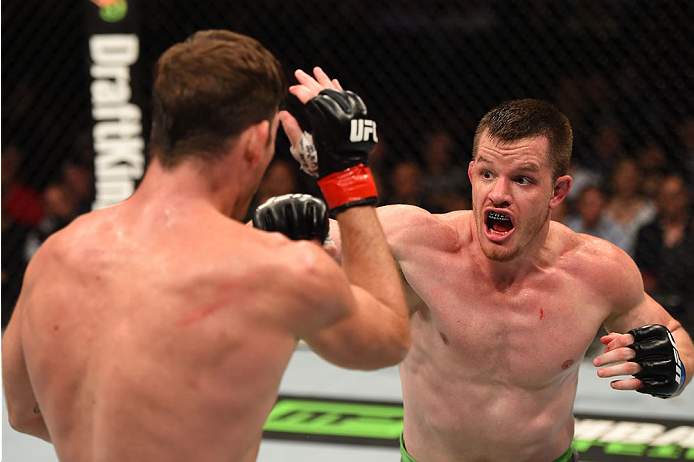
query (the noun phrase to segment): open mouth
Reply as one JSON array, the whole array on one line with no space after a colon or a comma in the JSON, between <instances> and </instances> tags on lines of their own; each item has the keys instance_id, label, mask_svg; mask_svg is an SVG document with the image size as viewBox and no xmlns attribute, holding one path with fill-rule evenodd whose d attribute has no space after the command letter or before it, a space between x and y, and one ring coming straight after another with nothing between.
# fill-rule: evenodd
<instances>
[{"instance_id":1,"label":"open mouth","mask_svg":"<svg viewBox=\"0 0 694 462\"><path fill-rule=\"evenodd\" d=\"M486 224L489 231L495 234L504 235L510 232L514 227L511 218L507 215L499 212L493 211L489 211L487 214Z\"/></svg>"}]
</instances>

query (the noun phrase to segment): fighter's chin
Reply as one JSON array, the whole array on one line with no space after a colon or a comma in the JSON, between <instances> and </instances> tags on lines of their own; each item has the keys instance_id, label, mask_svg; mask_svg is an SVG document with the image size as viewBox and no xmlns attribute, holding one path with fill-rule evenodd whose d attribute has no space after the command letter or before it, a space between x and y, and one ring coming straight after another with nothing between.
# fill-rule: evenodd
<instances>
[{"instance_id":1,"label":"fighter's chin","mask_svg":"<svg viewBox=\"0 0 694 462\"><path fill-rule=\"evenodd\" d=\"M503 262L510 261L517 257L521 250L519 246L512 244L515 228L505 233L499 233L482 227L480 234L481 247L486 257L492 261Z\"/></svg>"},{"instance_id":2,"label":"fighter's chin","mask_svg":"<svg viewBox=\"0 0 694 462\"><path fill-rule=\"evenodd\" d=\"M517 246L517 247L510 248L500 245L492 243L488 243L481 246L483 252L488 259L497 262L508 262L513 260L519 256L522 252L522 248Z\"/></svg>"}]
</instances>

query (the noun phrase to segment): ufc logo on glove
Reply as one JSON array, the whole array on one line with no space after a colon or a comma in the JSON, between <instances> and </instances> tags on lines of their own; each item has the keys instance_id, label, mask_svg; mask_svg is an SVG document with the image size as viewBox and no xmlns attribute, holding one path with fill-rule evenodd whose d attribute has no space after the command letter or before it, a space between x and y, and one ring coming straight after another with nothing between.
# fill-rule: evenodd
<instances>
[{"instance_id":1,"label":"ufc logo on glove","mask_svg":"<svg viewBox=\"0 0 694 462\"><path fill-rule=\"evenodd\" d=\"M368 119L353 119L351 121L350 142L357 142L368 141L370 134L374 142L378 142L376 127L376 122Z\"/></svg>"},{"instance_id":2,"label":"ufc logo on glove","mask_svg":"<svg viewBox=\"0 0 694 462\"><path fill-rule=\"evenodd\" d=\"M304 132L296 146L290 146L291 155L301 164L301 170L316 178L330 211L334 215L348 208L356 206L377 205L378 195L372 173L366 165L369 153L377 143L376 122L367 118L367 109L361 98L351 91L325 89L306 103L304 109L309 122L311 132Z\"/></svg>"}]
</instances>

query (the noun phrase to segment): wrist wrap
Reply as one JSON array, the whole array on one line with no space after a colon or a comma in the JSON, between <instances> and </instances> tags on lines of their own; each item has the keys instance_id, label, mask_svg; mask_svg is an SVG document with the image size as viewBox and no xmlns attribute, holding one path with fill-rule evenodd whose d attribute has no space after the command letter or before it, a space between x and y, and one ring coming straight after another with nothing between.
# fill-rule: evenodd
<instances>
[{"instance_id":1,"label":"wrist wrap","mask_svg":"<svg viewBox=\"0 0 694 462\"><path fill-rule=\"evenodd\" d=\"M369 168L361 163L341 171L336 172L319 179L318 183L326 200L328 206L332 212L336 214L352 206L371 205L376 205L378 201L376 186L371 172Z\"/></svg>"}]
</instances>

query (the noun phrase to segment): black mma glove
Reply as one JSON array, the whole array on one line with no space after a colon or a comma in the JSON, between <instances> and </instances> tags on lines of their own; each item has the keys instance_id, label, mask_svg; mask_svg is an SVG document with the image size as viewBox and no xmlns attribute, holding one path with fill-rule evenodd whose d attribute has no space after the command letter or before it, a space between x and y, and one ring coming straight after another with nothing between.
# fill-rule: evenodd
<instances>
[{"instance_id":1,"label":"black mma glove","mask_svg":"<svg viewBox=\"0 0 694 462\"><path fill-rule=\"evenodd\" d=\"M337 213L351 206L364 205L375 205L378 200L375 184L371 173L366 164L369 153L377 143L376 122L367 117L367 109L360 97L351 91L325 89L305 104L302 114L295 110L296 115L309 122L311 133L304 132L298 147L292 147L291 153L301 165L302 170L316 178L331 211Z\"/></svg>"},{"instance_id":2,"label":"black mma glove","mask_svg":"<svg viewBox=\"0 0 694 462\"><path fill-rule=\"evenodd\" d=\"M653 324L628 331L634 336L635 342L628 346L636 351L636 355L631 361L642 365L642 371L633 376L642 380L644 385L636 391L662 398L669 398L685 384L686 373L674 340L668 328L657 324Z\"/></svg>"},{"instance_id":3,"label":"black mma glove","mask_svg":"<svg viewBox=\"0 0 694 462\"><path fill-rule=\"evenodd\" d=\"M322 200L306 194L288 194L271 198L257 208L253 216L253 227L268 231L278 231L293 240L309 240L317 237L322 245L328 235L329 223L326 204Z\"/></svg>"}]
</instances>

